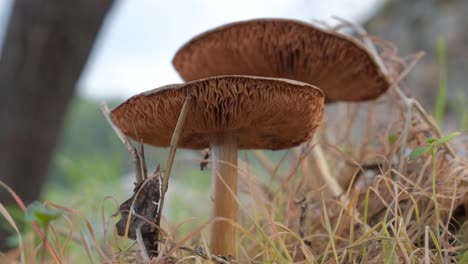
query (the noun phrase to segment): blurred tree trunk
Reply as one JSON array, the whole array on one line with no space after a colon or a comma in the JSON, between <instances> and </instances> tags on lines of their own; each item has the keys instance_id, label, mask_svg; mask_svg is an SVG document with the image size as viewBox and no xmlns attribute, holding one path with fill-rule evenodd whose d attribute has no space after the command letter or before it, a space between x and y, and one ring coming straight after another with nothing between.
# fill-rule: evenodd
<instances>
[{"instance_id":1,"label":"blurred tree trunk","mask_svg":"<svg viewBox=\"0 0 468 264\"><path fill-rule=\"evenodd\" d=\"M63 118L67 107L73 95L75 85L80 76L102 23L114 0L79 0L75 1L55 0L15 0L9 25L5 37L0 65L0 180L10 186L27 204L38 199L42 184L47 176L50 161L59 137ZM12 203L11 198L4 190L0 190L0 202L7 205ZM4 248L5 234L0 231L0 249Z\"/></svg>"},{"instance_id":2,"label":"blurred tree trunk","mask_svg":"<svg viewBox=\"0 0 468 264\"><path fill-rule=\"evenodd\" d=\"M412 54L423 49L427 54L422 58L406 80L411 93L429 109L434 109L439 79L440 65L438 61L436 44L439 37L446 42L447 62L448 95L447 108L448 112L453 115L458 101L463 97L468 98L466 83L466 70L468 66L468 50L465 46L468 42L468 0L410 0L387 0L383 7L374 17L367 22L366 27L371 34L392 41L398 48L398 53L402 55Z\"/></svg>"}]
</instances>

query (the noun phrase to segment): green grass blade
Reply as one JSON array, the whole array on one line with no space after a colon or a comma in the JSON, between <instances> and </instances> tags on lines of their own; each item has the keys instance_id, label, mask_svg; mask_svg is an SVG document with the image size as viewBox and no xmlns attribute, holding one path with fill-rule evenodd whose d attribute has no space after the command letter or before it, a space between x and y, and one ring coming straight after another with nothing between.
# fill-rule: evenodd
<instances>
[{"instance_id":1,"label":"green grass blade","mask_svg":"<svg viewBox=\"0 0 468 264\"><path fill-rule=\"evenodd\" d=\"M441 125L443 121L443 118L445 111L447 95L447 77L446 54L446 46L444 38L437 38L437 50L439 65L439 85L437 93L436 103L435 110L435 118L438 124Z\"/></svg>"}]
</instances>

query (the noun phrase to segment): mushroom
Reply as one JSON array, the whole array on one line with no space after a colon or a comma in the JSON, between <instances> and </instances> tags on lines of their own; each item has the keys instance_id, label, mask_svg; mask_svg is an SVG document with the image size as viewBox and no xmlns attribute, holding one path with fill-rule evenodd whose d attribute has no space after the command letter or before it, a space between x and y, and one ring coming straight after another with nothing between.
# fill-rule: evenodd
<instances>
[{"instance_id":1,"label":"mushroom","mask_svg":"<svg viewBox=\"0 0 468 264\"><path fill-rule=\"evenodd\" d=\"M237 149L282 149L296 146L312 137L323 116L324 96L321 90L309 84L286 79L243 76L218 76L180 84L168 85L132 97L112 111L111 116L115 124L123 133L132 138L154 146L168 147L184 101L187 96L193 98L179 140L179 148L200 149L212 147L212 196L214 203L214 217L227 219L214 222L212 227L211 250L212 254L236 256L236 228L230 221L237 222Z\"/></svg>"},{"instance_id":2,"label":"mushroom","mask_svg":"<svg viewBox=\"0 0 468 264\"><path fill-rule=\"evenodd\" d=\"M195 37L179 49L173 60L173 65L185 81L219 75L242 74L268 77L293 79L318 86L325 93L325 103L340 101L356 102L375 99L386 91L390 87L390 82L380 68L374 58L363 45L350 37L331 31L325 30L304 22L287 19L255 19L228 24L210 30ZM335 197L341 195L343 191L335 179L331 176L321 149L318 144L313 148L314 160L327 186Z\"/></svg>"},{"instance_id":3,"label":"mushroom","mask_svg":"<svg viewBox=\"0 0 468 264\"><path fill-rule=\"evenodd\" d=\"M232 23L210 30L195 37L180 48L174 57L173 64L182 78L187 81L221 75L250 75L267 77L292 79L315 85L321 89L326 94L326 102L345 101L361 101L375 99L387 90L389 86L389 81L373 57L363 45L350 37L331 31L321 29L311 24L299 21L287 19L256 19Z\"/></svg>"}]
</instances>

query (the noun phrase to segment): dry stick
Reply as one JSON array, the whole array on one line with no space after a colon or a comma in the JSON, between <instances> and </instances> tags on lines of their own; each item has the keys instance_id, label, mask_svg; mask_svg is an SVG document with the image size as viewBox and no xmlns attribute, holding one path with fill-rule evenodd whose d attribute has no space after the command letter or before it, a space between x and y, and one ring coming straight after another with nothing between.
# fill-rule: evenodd
<instances>
[{"instance_id":1,"label":"dry stick","mask_svg":"<svg viewBox=\"0 0 468 264\"><path fill-rule=\"evenodd\" d=\"M347 199L343 200L343 197L341 197L344 192L340 185L336 180L331 174L325 158L323 154L323 151L319 144L315 144L312 148L313 157L312 160L316 165L320 175L319 175L324 181L327 187L331 192L333 197L339 197L340 200L346 204L347 204ZM311 146L312 139L306 143L305 147L308 148Z\"/></svg>"},{"instance_id":2,"label":"dry stick","mask_svg":"<svg viewBox=\"0 0 468 264\"><path fill-rule=\"evenodd\" d=\"M333 197L339 197L343 194L343 190L339 184L336 180L336 178L332 177L326 160L323 154L323 151L320 145L321 144L316 144L312 149L313 154L314 158L313 159L320 173L320 175L329 189L332 193Z\"/></svg>"},{"instance_id":3,"label":"dry stick","mask_svg":"<svg viewBox=\"0 0 468 264\"><path fill-rule=\"evenodd\" d=\"M136 173L136 183L138 184L142 182L144 176L142 170L141 161L136 149L130 142L128 138L114 123L110 115L110 111L106 103L102 102L100 105L101 110L106 119L115 132L119 138L126 146L132 157Z\"/></svg>"},{"instance_id":4,"label":"dry stick","mask_svg":"<svg viewBox=\"0 0 468 264\"><path fill-rule=\"evenodd\" d=\"M428 124L440 139L442 135L438 126L430 117L425 111L421 105L415 100L405 95L405 94L401 89L398 84L398 82L396 82L392 85L398 96L403 102L409 111L409 109L414 107L417 111L422 119ZM383 62L376 49L375 45L369 37L365 29L361 26L340 18L334 17L336 19L351 26L361 35L362 35L364 44L368 47L374 58L380 67L384 74L388 75L389 71ZM411 112L409 112L405 121L405 125L408 124L404 129L402 138L406 139L408 131L410 121L407 120L411 118ZM454 158L456 157L454 150L447 144L449 143L444 143L443 145L449 154ZM406 146L407 142L402 140L402 146Z\"/></svg>"},{"instance_id":5,"label":"dry stick","mask_svg":"<svg viewBox=\"0 0 468 264\"><path fill-rule=\"evenodd\" d=\"M168 159L166 165L166 170L162 178L163 182L162 183L162 191L161 195L160 204L156 220L156 224L160 226L160 224L165 197L168 187L168 182L175 155L178 143L182 130L188 111L191 101L191 96L186 96L185 100L182 108L174 131L172 137L170 145L170 151Z\"/></svg>"},{"instance_id":6,"label":"dry stick","mask_svg":"<svg viewBox=\"0 0 468 264\"><path fill-rule=\"evenodd\" d=\"M142 178L142 180L146 180L148 178L147 167L146 160L145 156L144 145L141 139L139 143L139 148L138 152L140 159L141 168L142 174L141 172Z\"/></svg>"}]
</instances>

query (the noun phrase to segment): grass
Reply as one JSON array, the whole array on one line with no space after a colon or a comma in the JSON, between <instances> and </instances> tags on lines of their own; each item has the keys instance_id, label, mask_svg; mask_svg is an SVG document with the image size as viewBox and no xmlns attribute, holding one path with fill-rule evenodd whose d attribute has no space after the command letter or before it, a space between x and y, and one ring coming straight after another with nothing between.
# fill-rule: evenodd
<instances>
[{"instance_id":1,"label":"grass","mask_svg":"<svg viewBox=\"0 0 468 264\"><path fill-rule=\"evenodd\" d=\"M453 217L454 210L464 206L464 198L467 194L468 164L460 158L451 159L444 155L444 149L440 147L407 161L401 170L397 170L387 158L398 153L398 143L388 146L388 137L381 137L382 141L370 145L363 153L376 153L375 157L359 161L331 146L327 150L327 158L335 175L344 178L354 178L347 187L346 199L349 203L345 204L329 196L321 184L309 182L314 174L314 167L308 166L309 170L301 170L311 157L306 157L289 152L288 159L282 159L275 166L282 168L273 185L269 183L269 176L261 166L251 167L247 162L240 168L241 180L239 239L239 263L246 263L425 263L446 263L459 260L461 264L466 258L466 246L459 237L465 215ZM21 247L1 256L1 263L7 263L13 259L26 263L40 263L42 253L46 262L54 263L56 259L66 262L119 263L139 262L138 245L130 241L127 247L123 248L123 238L116 235L113 227L116 217L112 217L117 202L110 198L101 200L100 212L87 212L86 217L78 210L46 202L45 207L62 209L64 214L41 229L41 234L47 233L48 249L36 231L21 232ZM171 252L171 259L187 263L206 263L209 255L204 238L208 237L209 223L196 218L190 218L179 222L164 222L163 226L170 236L163 247L166 253ZM428 143L427 131L415 130L410 135L410 148L414 150ZM15 226L7 211L0 208L1 214L8 219L11 225ZM282 184L290 175L295 175L286 186ZM91 223L96 214L100 219L98 225ZM373 171L375 176L368 180L364 175ZM373 136L377 138L382 131L376 130ZM195 224L189 229L184 230L184 225ZM203 199L195 206L203 206ZM106 208L105 203L113 205Z\"/></svg>"},{"instance_id":2,"label":"grass","mask_svg":"<svg viewBox=\"0 0 468 264\"><path fill-rule=\"evenodd\" d=\"M447 72L446 53L447 53L446 49L445 40L442 38L437 38L437 54L439 65L439 83L436 100L435 111L435 119L438 124L442 124L445 111L446 104L447 98Z\"/></svg>"},{"instance_id":3,"label":"grass","mask_svg":"<svg viewBox=\"0 0 468 264\"><path fill-rule=\"evenodd\" d=\"M329 113L321 142L332 174L346 192L339 198L332 196L317 174L310 148L315 144L304 144L302 151L286 151L272 155L263 155L270 160L257 160L253 153L245 152L239 167L240 191L239 197L238 258L230 263L468 263L467 207L468 187L468 162L465 157L449 155L442 144L458 140L452 135L437 137L431 126L418 116L413 116L407 131L407 142L402 142L406 110L401 108L397 97L390 92L376 102L335 105L335 113ZM119 194L108 196L118 188L116 184L89 182L92 186L66 201L58 194L51 195L42 205L46 209L59 209L61 213L57 218L57 211L37 209L42 215L52 211L55 216L40 224L40 219L32 218L33 222L26 221L26 227L13 217L11 210L0 205L0 213L16 233L18 248L0 254L0 263L143 263L144 258L137 243L117 235L114 225L118 218L114 214L119 203L123 201ZM203 158L187 159L178 154L171 178L166 208L175 211L176 218L163 218L162 227L167 234L159 255L151 263L229 263L226 259L211 255L208 249L209 228L213 219L193 208L210 207L206 173L186 169L197 167ZM62 159L64 166L78 179L85 164L70 164L68 160ZM111 177L115 171L97 166L97 171L85 170ZM27 209L13 191L2 185L14 197L23 212ZM188 187L201 190L186 201ZM193 182L195 177L202 177L204 184ZM182 178L191 179L181 185Z\"/></svg>"}]
</instances>

